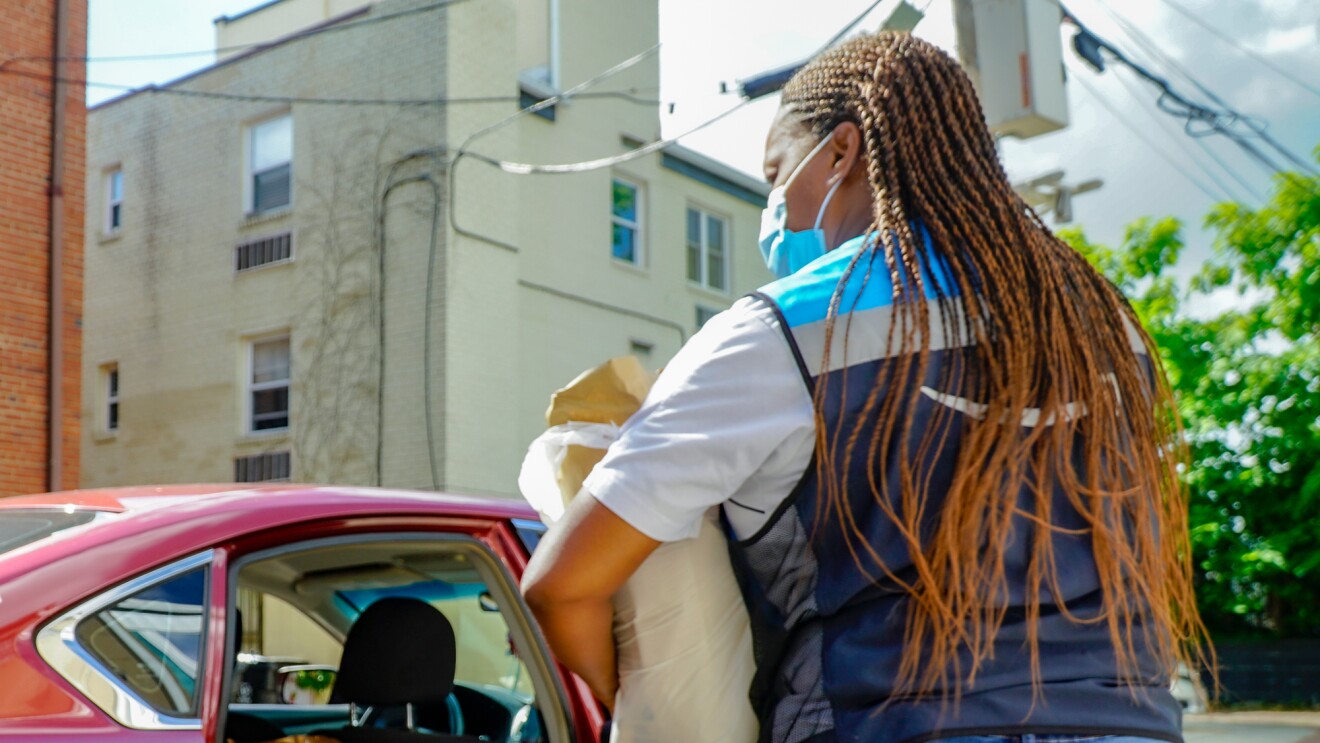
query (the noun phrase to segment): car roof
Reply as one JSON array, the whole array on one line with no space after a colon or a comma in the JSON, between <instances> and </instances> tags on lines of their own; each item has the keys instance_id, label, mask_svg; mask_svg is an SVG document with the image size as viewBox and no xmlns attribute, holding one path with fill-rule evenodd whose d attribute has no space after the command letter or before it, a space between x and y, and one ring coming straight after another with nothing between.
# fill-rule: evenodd
<instances>
[{"instance_id":1,"label":"car roof","mask_svg":"<svg viewBox=\"0 0 1320 743\"><path fill-rule=\"evenodd\" d=\"M258 511L277 501L287 505L296 502L314 513L317 505L332 502L351 511L354 504L378 508L396 505L408 510L412 508L446 511L456 515L504 519L540 519L535 511L523 501L507 498L461 495L441 492L350 486L290 484L206 484L138 486L77 490L0 498L0 514L6 509L58 508L66 510L90 510L132 514L185 504L194 515L206 511Z\"/></svg>"},{"instance_id":2,"label":"car roof","mask_svg":"<svg viewBox=\"0 0 1320 743\"><path fill-rule=\"evenodd\" d=\"M25 553L48 551L48 557L58 559L98 545L129 540L133 545L124 551L188 549L191 545L211 544L261 530L286 528L295 524L330 519L353 519L391 516L409 518L418 516L486 520L540 519L534 510L523 501L504 498L469 496L435 492L348 486L285 484L200 484L196 485L144 486L73 491L0 498L0 515L19 510L61 510L68 513L97 512L108 516L74 527L0 555L0 581L16 560L43 559Z\"/></svg>"},{"instance_id":3,"label":"car roof","mask_svg":"<svg viewBox=\"0 0 1320 743\"><path fill-rule=\"evenodd\" d=\"M114 515L70 528L0 555L0 586L5 586L4 602L0 602L0 627L5 625L10 613L36 603L57 604L121 580L144 569L244 535L311 522L387 518L410 520L419 517L487 521L539 518L524 501L431 492L344 486L281 484L239 485L204 484L154 487L149 486L63 492L0 498L0 519L8 511L40 509L110 513Z\"/></svg>"}]
</instances>

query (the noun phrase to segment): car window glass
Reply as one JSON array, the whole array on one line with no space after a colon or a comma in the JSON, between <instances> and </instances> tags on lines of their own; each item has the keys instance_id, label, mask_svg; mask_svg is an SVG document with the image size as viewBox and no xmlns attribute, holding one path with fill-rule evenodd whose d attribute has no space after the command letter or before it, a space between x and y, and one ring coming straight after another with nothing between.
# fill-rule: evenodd
<instances>
[{"instance_id":1,"label":"car window glass","mask_svg":"<svg viewBox=\"0 0 1320 743\"><path fill-rule=\"evenodd\" d=\"M33 509L31 510L7 510L0 512L0 553L16 549L64 530L91 522L97 516L95 511L74 511Z\"/></svg>"},{"instance_id":2,"label":"car window glass","mask_svg":"<svg viewBox=\"0 0 1320 743\"><path fill-rule=\"evenodd\" d=\"M145 702L160 712L177 717L196 715L205 622L206 570L198 568L140 591L85 618L77 625L76 635L80 644Z\"/></svg>"},{"instance_id":3,"label":"car window glass","mask_svg":"<svg viewBox=\"0 0 1320 743\"><path fill-rule=\"evenodd\" d=\"M412 598L433 606L453 628L455 639L455 684L447 698L417 700L411 712L420 731L480 739L541 741L534 683L512 639L505 610L466 549L435 541L372 541L328 546L320 545L243 564L238 568L238 609L242 616L242 637L236 657L236 685L231 688L229 714L234 718L255 716L279 726L285 735L326 732L348 724L347 701L333 690L345 640L357 619L373 604L385 598ZM366 712L368 725L388 728L404 726L408 712L374 704Z\"/></svg>"}]
</instances>

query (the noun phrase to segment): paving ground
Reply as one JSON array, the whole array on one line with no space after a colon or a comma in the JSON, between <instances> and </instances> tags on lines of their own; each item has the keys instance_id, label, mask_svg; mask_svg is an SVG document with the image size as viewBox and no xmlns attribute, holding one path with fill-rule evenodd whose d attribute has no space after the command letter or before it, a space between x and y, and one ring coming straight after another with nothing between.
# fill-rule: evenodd
<instances>
[{"instance_id":1,"label":"paving ground","mask_svg":"<svg viewBox=\"0 0 1320 743\"><path fill-rule=\"evenodd\" d=\"M1213 713L1201 715L1188 715L1184 721L1184 735L1187 743L1320 743L1320 712L1236 712L1232 713Z\"/></svg>"}]
</instances>

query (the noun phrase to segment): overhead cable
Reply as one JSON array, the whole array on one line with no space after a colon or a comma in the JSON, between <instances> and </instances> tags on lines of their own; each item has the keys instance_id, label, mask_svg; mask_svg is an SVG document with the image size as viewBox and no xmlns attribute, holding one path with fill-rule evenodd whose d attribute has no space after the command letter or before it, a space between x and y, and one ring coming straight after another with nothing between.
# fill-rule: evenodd
<instances>
[{"instance_id":1,"label":"overhead cable","mask_svg":"<svg viewBox=\"0 0 1320 743\"><path fill-rule=\"evenodd\" d=\"M1082 75L1073 76L1091 96L1097 102L1105 108L1126 128L1140 139L1158 155L1199 190L1216 203L1222 198L1211 192L1201 180L1190 173L1173 159L1140 128L1127 118L1111 103Z\"/></svg>"},{"instance_id":2,"label":"overhead cable","mask_svg":"<svg viewBox=\"0 0 1320 743\"><path fill-rule=\"evenodd\" d=\"M1159 89L1160 95L1155 103L1163 112L1185 119L1185 132L1194 137L1220 134L1230 139L1257 162L1275 175L1285 170L1249 141L1247 136L1234 127L1240 123L1249 123L1249 118L1231 109L1217 110L1190 100L1172 87L1168 81L1133 61L1119 49L1090 31L1076 15L1059 4L1065 15L1079 30L1074 39L1074 46L1078 53L1100 73L1105 69L1100 51L1109 52L1113 58ZM1304 167L1306 171L1315 172L1309 167ZM1260 133L1253 128L1254 135Z\"/></svg>"},{"instance_id":3,"label":"overhead cable","mask_svg":"<svg viewBox=\"0 0 1320 743\"><path fill-rule=\"evenodd\" d=\"M466 137L454 155L449 168L449 211L450 223L456 233L516 252L517 247L483 234L465 228L458 222L457 207L457 166L466 155L485 162L499 162L468 149L473 142L525 116L533 114L567 100L584 95L587 89L625 70L658 53L661 45L657 44L560 93L525 107L516 112L480 129Z\"/></svg>"},{"instance_id":4,"label":"overhead cable","mask_svg":"<svg viewBox=\"0 0 1320 743\"><path fill-rule=\"evenodd\" d=\"M349 30L423 13L458 4L468 0L440 0L439 2L355 21L347 21L318 25L270 41L200 50L137 55L109 56L80 56L74 55L54 57L27 56L11 57L0 62L0 70L15 62L36 61L49 62L53 60L98 63L130 62L185 58L225 53L236 53L262 50L278 46L290 41Z\"/></svg>"},{"instance_id":5,"label":"overhead cable","mask_svg":"<svg viewBox=\"0 0 1320 743\"><path fill-rule=\"evenodd\" d=\"M689 136L725 119L753 102L754 98L749 97L675 136L661 139L620 154L586 161L552 164L538 164L508 161L467 150L467 146L475 138L506 124L517 117L531 112L535 106L524 110L475 134L466 141L455 159L455 165L459 157L468 156L508 173L519 175L560 175L587 172L615 166L641 158L668 147ZM835 34L817 50L816 55L829 48L859 24L880 2L876 1ZM553 105L553 98L536 105Z\"/></svg>"},{"instance_id":6,"label":"overhead cable","mask_svg":"<svg viewBox=\"0 0 1320 743\"><path fill-rule=\"evenodd\" d=\"M614 156L585 161L556 164L537 164L506 161L469 151L466 155L509 173L519 175L543 174L558 175L593 171L629 162L663 149L696 132L706 128L724 119L751 103L751 100L743 100L713 117L675 136L658 140L635 149Z\"/></svg>"},{"instance_id":7,"label":"overhead cable","mask_svg":"<svg viewBox=\"0 0 1320 743\"><path fill-rule=\"evenodd\" d=\"M1204 154L1210 158L1253 198L1259 201L1264 199L1240 174L1209 148L1204 138L1186 138L1166 128L1168 121L1167 117L1162 117L1157 109L1148 108L1148 99L1136 88L1135 83L1123 76L1116 76L1119 82L1144 111L1151 115L1156 124L1168 137L1206 177L1213 181L1230 201L1244 201L1236 191L1232 189L1205 163L1187 145L1186 140L1190 139L1198 145Z\"/></svg>"},{"instance_id":8,"label":"overhead cable","mask_svg":"<svg viewBox=\"0 0 1320 743\"><path fill-rule=\"evenodd\" d=\"M1210 25L1198 15L1174 0L1160 0L1177 12L1195 23L1225 43L1303 89L1315 95L1320 97L1320 89L1302 80L1283 68L1276 65L1263 56L1256 53L1241 44L1231 36Z\"/></svg>"},{"instance_id":9,"label":"overhead cable","mask_svg":"<svg viewBox=\"0 0 1320 743\"><path fill-rule=\"evenodd\" d=\"M1175 59L1161 50L1158 44L1133 23L1121 16L1104 2L1099 2L1099 6L1125 33L1153 59L1172 69L1184 78L1209 100L1223 109L1238 116L1241 123L1257 137L1268 144L1301 170L1320 175L1313 168L1312 164L1297 156L1268 132L1268 124L1258 118L1242 114L1234 110L1233 106L1218 95Z\"/></svg>"},{"instance_id":10,"label":"overhead cable","mask_svg":"<svg viewBox=\"0 0 1320 743\"><path fill-rule=\"evenodd\" d=\"M467 104L518 103L524 99L519 95L419 98L354 98L311 96L292 96L273 94L251 94L181 88L173 85L160 86L154 85L139 87L74 78L55 77L45 74L12 69L6 70L0 69L0 75L10 75L46 81L56 81L68 84L124 91L125 93L154 94L227 101L340 106L438 107ZM663 105L664 101L640 96L631 90L585 92L577 95L578 99L617 99L640 105L655 106Z\"/></svg>"}]
</instances>

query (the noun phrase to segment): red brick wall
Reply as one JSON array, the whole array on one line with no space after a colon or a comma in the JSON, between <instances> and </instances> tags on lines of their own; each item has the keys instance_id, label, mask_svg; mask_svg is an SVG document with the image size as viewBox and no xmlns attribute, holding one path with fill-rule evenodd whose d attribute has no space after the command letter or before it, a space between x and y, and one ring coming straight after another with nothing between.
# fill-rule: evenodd
<instances>
[{"instance_id":1,"label":"red brick wall","mask_svg":"<svg viewBox=\"0 0 1320 743\"><path fill-rule=\"evenodd\" d=\"M0 0L0 137L0 496L47 490L49 343L49 189L53 84L50 58L54 55L55 0ZM62 384L64 398L59 422L63 444L62 487L76 487L79 473L79 443L84 184L86 112L82 85L66 85L64 193L64 337ZM69 53L77 57L86 53L87 0L64 0L68 5ZM86 67L80 62L68 62L62 67L62 77L83 80Z\"/></svg>"}]
</instances>

